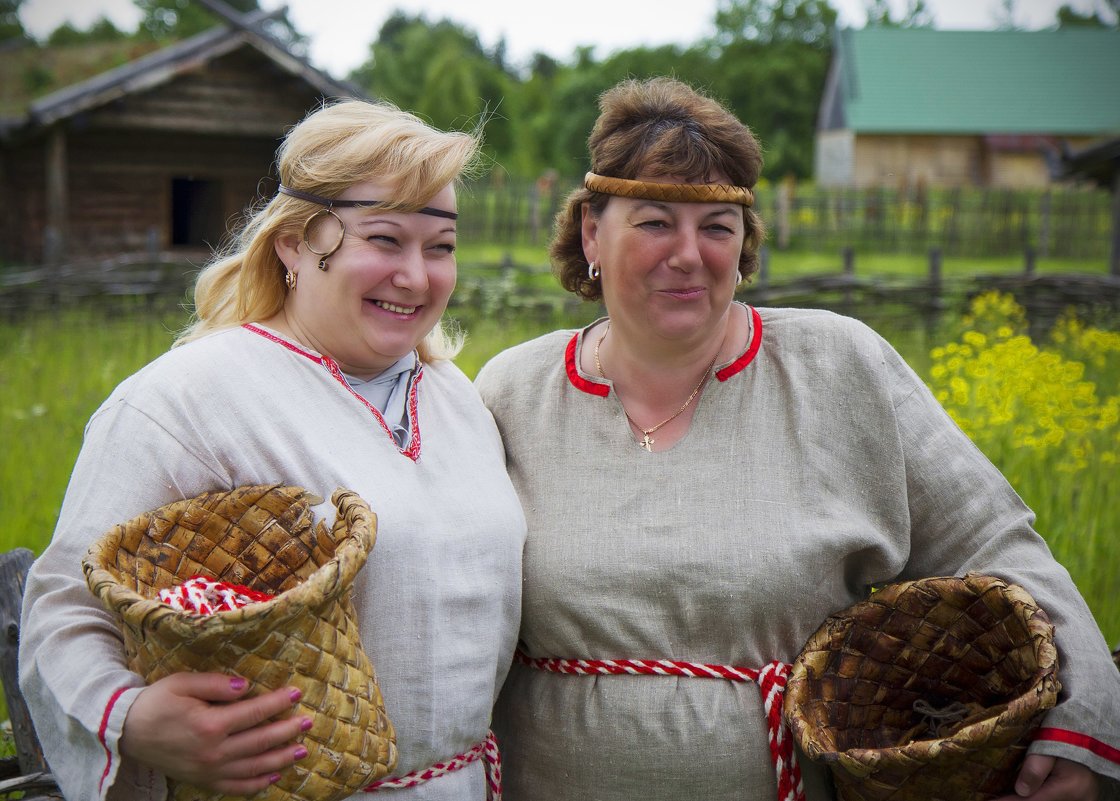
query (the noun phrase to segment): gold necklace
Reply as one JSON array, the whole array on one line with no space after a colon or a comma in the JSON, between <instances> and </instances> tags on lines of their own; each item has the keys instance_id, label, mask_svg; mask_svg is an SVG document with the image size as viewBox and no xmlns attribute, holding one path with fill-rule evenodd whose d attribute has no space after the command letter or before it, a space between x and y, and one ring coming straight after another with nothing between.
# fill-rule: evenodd
<instances>
[{"instance_id":1,"label":"gold necklace","mask_svg":"<svg viewBox=\"0 0 1120 801\"><path fill-rule=\"evenodd\" d=\"M651 435L681 415L692 403L708 380L711 374L719 354L718 350L702 376L701 380L681 407L668 418L648 429L644 428L634 421L619 398L619 402L629 423L642 432L643 438L637 444L648 452L652 452L652 445L656 440L652 439ZM607 379L602 367L599 353L601 345L609 332L610 326L609 319L603 334L597 341L594 350L594 358L597 370L602 378Z\"/></svg>"}]
</instances>

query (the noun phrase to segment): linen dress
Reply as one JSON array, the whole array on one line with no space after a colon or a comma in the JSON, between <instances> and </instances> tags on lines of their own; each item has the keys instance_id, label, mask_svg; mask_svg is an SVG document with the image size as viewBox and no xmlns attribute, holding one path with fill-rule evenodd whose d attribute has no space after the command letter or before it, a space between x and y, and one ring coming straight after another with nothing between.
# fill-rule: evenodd
<instances>
[{"instance_id":1,"label":"linen dress","mask_svg":"<svg viewBox=\"0 0 1120 801\"><path fill-rule=\"evenodd\" d=\"M515 641L519 614L524 517L506 473L496 427L468 379L450 362L425 363L410 389L411 439L398 449L377 413L348 388L333 363L264 329L234 328L173 349L121 384L91 419L51 544L32 568L25 594L20 662L21 683L48 761L67 798L154 801L165 798L165 777L122 758L118 746L125 716L144 682L125 667L118 626L86 587L80 563L90 542L117 523L174 500L241 485L280 482L304 486L327 500L313 511L331 523L334 510L328 499L336 486L352 489L367 501L378 516L377 542L354 585L353 597L364 646L373 663L398 740L398 776L465 752L487 735L492 703L507 671ZM412 789L383 790L369 798L481 800L485 796L483 765L478 762Z\"/></svg>"},{"instance_id":2,"label":"linen dress","mask_svg":"<svg viewBox=\"0 0 1120 801\"><path fill-rule=\"evenodd\" d=\"M1034 743L1033 750L1077 760L1112 778L1120 775L1120 678L1097 626L1066 572L1032 528L1033 515L886 342L857 321L817 310L749 309L752 326L747 349L703 387L688 434L664 452L640 450L609 381L583 373L578 366L583 332L554 332L495 356L475 381L499 426L510 472L528 517L520 648L531 658L666 659L759 669L773 659L791 663L826 616L866 597L870 584L980 570L1024 585L1052 618L1061 654L1062 702L1045 717L1048 738ZM665 676L572 676L514 664L495 710L495 728L503 749L506 801L578 799L773 801L777 796L759 687L722 680ZM826 770L800 757L808 801L833 797Z\"/></svg>"}]
</instances>

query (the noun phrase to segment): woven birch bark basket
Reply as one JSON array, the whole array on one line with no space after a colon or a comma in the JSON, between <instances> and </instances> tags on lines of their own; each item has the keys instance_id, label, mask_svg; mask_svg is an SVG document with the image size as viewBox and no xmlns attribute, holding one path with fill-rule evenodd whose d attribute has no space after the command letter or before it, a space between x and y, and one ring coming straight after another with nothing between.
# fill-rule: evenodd
<instances>
[{"instance_id":1,"label":"woven birch bark basket","mask_svg":"<svg viewBox=\"0 0 1120 801\"><path fill-rule=\"evenodd\" d=\"M1057 652L1049 619L1024 589L991 576L971 574L963 578L939 577L889 585L862 602L827 618L794 662L787 684L783 715L806 756L829 764L840 798L847 801L985 801L1010 793L1029 741L1044 712L1055 705L1060 687L1057 677Z\"/></svg>"},{"instance_id":2,"label":"woven birch bark basket","mask_svg":"<svg viewBox=\"0 0 1120 801\"><path fill-rule=\"evenodd\" d=\"M310 754L281 773L280 781L250 797L256 801L339 801L392 771L397 757L394 728L387 717L373 666L362 648L351 598L352 583L375 542L376 518L363 498L340 488L331 496L338 514L331 530L313 519L310 506L319 500L298 486L262 485L209 493L163 506L114 527L91 546L82 564L90 588L122 625L128 666L151 683L172 673L214 671L239 675L251 681L250 696L290 685L302 690L302 699L290 714L309 717L315 724L301 739ZM159 590L180 584L198 574L273 595L271 600L206 616L179 611L157 600ZM228 796L184 784L170 783L170 797L176 801L215 801Z\"/></svg>"}]
</instances>

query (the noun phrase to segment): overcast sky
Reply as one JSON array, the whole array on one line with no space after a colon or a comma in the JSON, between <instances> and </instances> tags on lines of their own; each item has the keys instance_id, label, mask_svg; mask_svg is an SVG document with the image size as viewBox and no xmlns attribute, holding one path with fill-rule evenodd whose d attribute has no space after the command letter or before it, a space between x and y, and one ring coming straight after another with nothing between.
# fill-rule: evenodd
<instances>
[{"instance_id":1,"label":"overcast sky","mask_svg":"<svg viewBox=\"0 0 1120 801\"><path fill-rule=\"evenodd\" d=\"M386 18L397 8L412 14L423 13L431 21L450 18L478 34L485 48L494 46L504 35L509 62L524 65L534 52L543 52L565 62L578 46L593 45L599 58L615 50L638 45L688 44L710 33L717 0L566 0L562 3L523 0L288 0L290 15L297 29L311 38L309 60L339 78L368 58L368 48ZM104 14L123 29L133 29L141 15L130 0L24 0L20 15L27 30L41 37L66 20L82 29ZM992 29L1003 15L1004 0L925 0L939 29ZM1066 0L1013 0L1015 24L1027 28L1046 27L1054 22L1056 11ZM865 0L830 0L839 9L841 25L861 27L865 20ZM1099 6L1101 0L1072 0L1072 5L1085 13ZM258 0L268 10L286 4L281 0ZM906 0L890 0L892 7L903 8Z\"/></svg>"}]
</instances>

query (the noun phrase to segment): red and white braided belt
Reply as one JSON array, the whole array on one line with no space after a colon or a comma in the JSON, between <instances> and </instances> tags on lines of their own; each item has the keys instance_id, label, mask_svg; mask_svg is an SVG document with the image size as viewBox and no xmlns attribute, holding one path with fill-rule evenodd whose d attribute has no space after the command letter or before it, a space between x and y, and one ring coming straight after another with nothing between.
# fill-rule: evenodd
<instances>
[{"instance_id":1,"label":"red and white braided belt","mask_svg":"<svg viewBox=\"0 0 1120 801\"><path fill-rule=\"evenodd\" d=\"M515 662L530 668L551 672L575 675L649 675L723 679L738 682L754 682L759 686L767 721L770 753L777 777L779 801L806 801L800 771L794 751L792 734L782 721L782 706L787 678L791 666L776 660L759 669L707 664L670 660L640 660L618 659L614 660L531 658L519 649L515 653Z\"/></svg>"},{"instance_id":2,"label":"red and white braided belt","mask_svg":"<svg viewBox=\"0 0 1120 801\"><path fill-rule=\"evenodd\" d=\"M429 767L411 772L399 777L392 777L376 781L363 788L363 792L370 793L386 790L413 787L458 770L482 758L485 770L487 791L487 801L502 801L500 753L493 732L489 732L486 738L472 747L464 753L459 754L444 762L438 762Z\"/></svg>"}]
</instances>

